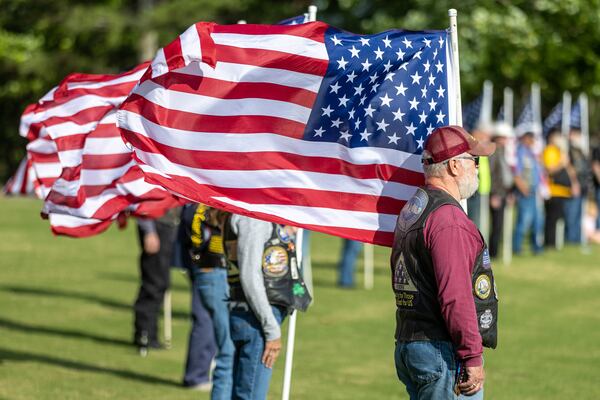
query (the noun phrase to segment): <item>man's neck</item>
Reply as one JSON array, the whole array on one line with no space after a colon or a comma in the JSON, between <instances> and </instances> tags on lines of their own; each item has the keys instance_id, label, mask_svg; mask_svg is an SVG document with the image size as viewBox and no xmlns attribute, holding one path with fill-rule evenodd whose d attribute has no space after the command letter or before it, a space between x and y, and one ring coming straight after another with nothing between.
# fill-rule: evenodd
<instances>
[{"instance_id":1,"label":"man's neck","mask_svg":"<svg viewBox=\"0 0 600 400\"><path fill-rule=\"evenodd\" d=\"M426 179L426 185L430 185L445 191L459 202L461 201L460 194L457 186L454 180L447 177L443 178L435 177L431 177Z\"/></svg>"}]
</instances>

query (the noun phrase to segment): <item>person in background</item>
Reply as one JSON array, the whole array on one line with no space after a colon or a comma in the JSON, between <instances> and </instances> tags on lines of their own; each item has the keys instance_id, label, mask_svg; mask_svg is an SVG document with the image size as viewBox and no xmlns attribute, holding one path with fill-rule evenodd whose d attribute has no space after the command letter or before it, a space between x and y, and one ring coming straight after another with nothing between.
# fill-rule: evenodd
<instances>
[{"instance_id":1,"label":"person in background","mask_svg":"<svg viewBox=\"0 0 600 400\"><path fill-rule=\"evenodd\" d=\"M582 147L582 137L580 129L571 129L569 136L569 160L576 174L577 180L580 188L579 193L573 192L571 197L565 202L565 225L566 229L565 236L567 242L577 244L582 243L581 227L583 215L583 201L587 194L590 175L590 165Z\"/></svg>"},{"instance_id":2,"label":"person in background","mask_svg":"<svg viewBox=\"0 0 600 400\"><path fill-rule=\"evenodd\" d=\"M134 308L134 343L139 349L141 355L145 356L148 348L159 349L163 347L158 338L158 319L165 293L170 284L170 270L174 240L175 240L178 223L179 208L174 208L167 211L160 219L146 219L138 218L138 231L140 243L142 250L140 257L140 274L141 282Z\"/></svg>"},{"instance_id":3,"label":"person in background","mask_svg":"<svg viewBox=\"0 0 600 400\"><path fill-rule=\"evenodd\" d=\"M340 261L338 265L338 286L344 288L354 288L355 284L354 273L355 275L357 257L362 247L362 243L361 242L348 239L344 239L343 242L342 252Z\"/></svg>"},{"instance_id":4,"label":"person in background","mask_svg":"<svg viewBox=\"0 0 600 400\"><path fill-rule=\"evenodd\" d=\"M516 191L516 198L517 216L515 229L513 237L513 250L514 254L521 254L523 242L526 233L530 230L531 243L531 247L533 254L539 254L542 250L541 235L543 227L543 221L541 217L541 213L538 207L538 202L541 198L542 172L542 168L538 159L533 150L535 139L534 132L526 132L521 135L517 149L516 158L516 163L514 176Z\"/></svg>"},{"instance_id":5,"label":"person in background","mask_svg":"<svg viewBox=\"0 0 600 400\"><path fill-rule=\"evenodd\" d=\"M190 203L183 206L178 234L178 242L183 265L189 272L192 279L192 306L193 324L190 334L184 384L187 387L201 391L211 391L211 400L225 400L231 398L233 361L234 349L230 334L228 302L229 292L227 281L227 265L224 253L221 227L225 213L202 204ZM209 375L211 364L216 351L215 366L212 378L212 389Z\"/></svg>"},{"instance_id":6,"label":"person in background","mask_svg":"<svg viewBox=\"0 0 600 400\"><path fill-rule=\"evenodd\" d=\"M397 220L391 258L392 286L396 301L395 365L398 377L404 384L411 399L453 399L462 398L482 399L485 376L482 356L484 347L496 348L497 341L498 303L490 259L484 239L472 221L468 218L459 202L471 196L478 188L477 170L478 156L491 156L496 146L491 143L480 143L460 126L446 126L438 128L428 137L422 157L425 179L425 183L404 206Z\"/></svg>"},{"instance_id":7,"label":"person in background","mask_svg":"<svg viewBox=\"0 0 600 400\"><path fill-rule=\"evenodd\" d=\"M478 172L479 185L476 193L467 200L467 213L470 218L481 231L482 227L482 222L488 230L487 222L483 222L489 220L488 215L483 215L482 203L486 209L489 202L489 198L491 186L491 182L489 161L487 157L480 157ZM493 128L490 124L481 124L473 131L473 137L481 143L489 143L491 139L491 135ZM486 236L487 232L483 232Z\"/></svg>"},{"instance_id":8,"label":"person in background","mask_svg":"<svg viewBox=\"0 0 600 400\"><path fill-rule=\"evenodd\" d=\"M490 211L491 217L489 247L490 257L494 258L498 256L499 243L503 233L504 217L504 211L506 204L512 200L511 190L514 184L513 174L507 161L506 149L507 141L514 136L514 130L508 123L500 122L494 126L492 137L492 142L496 144L496 152L489 157L490 179L491 183L490 192Z\"/></svg>"},{"instance_id":9,"label":"person in background","mask_svg":"<svg viewBox=\"0 0 600 400\"><path fill-rule=\"evenodd\" d=\"M545 226L544 245L548 247L556 248L556 235L557 223L560 219L564 219L564 213L565 203L571 196L579 193L579 186L573 169L569 163L567 149L567 145L560 131L554 130L549 133L547 141L548 143L543 152L543 164L548 177L549 189L549 193L550 197L545 201Z\"/></svg>"},{"instance_id":10,"label":"person in background","mask_svg":"<svg viewBox=\"0 0 600 400\"><path fill-rule=\"evenodd\" d=\"M233 369L233 386L232 399L261 400L266 399L272 373L273 366L281 351L281 331L280 326L288 313L293 309L306 310L311 299L302 279L296 257L295 240L295 228L284 226L239 215L233 214L226 219L223 231L223 237L228 265L228 279L230 287L230 321L231 335L235 349Z\"/></svg>"},{"instance_id":11,"label":"person in background","mask_svg":"<svg viewBox=\"0 0 600 400\"><path fill-rule=\"evenodd\" d=\"M600 210L600 145L594 147L592 154L592 160L591 158L593 176L594 188L594 195L596 206L596 210ZM600 230L600 213L596 213L598 214L595 222L596 226L596 230Z\"/></svg>"}]
</instances>

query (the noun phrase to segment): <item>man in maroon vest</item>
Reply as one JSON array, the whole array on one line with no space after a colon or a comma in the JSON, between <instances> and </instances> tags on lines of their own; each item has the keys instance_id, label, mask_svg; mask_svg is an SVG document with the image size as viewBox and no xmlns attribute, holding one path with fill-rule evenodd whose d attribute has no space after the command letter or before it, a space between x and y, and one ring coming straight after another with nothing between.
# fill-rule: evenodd
<instances>
[{"instance_id":1,"label":"man in maroon vest","mask_svg":"<svg viewBox=\"0 0 600 400\"><path fill-rule=\"evenodd\" d=\"M480 143L459 126L445 126L435 130L428 139L422 156L426 185L418 190L402 209L398 219L391 259L392 283L397 305L396 347L395 358L398 377L405 385L411 399L453 399L465 395L475 399L482 399L485 375L482 361L483 346L495 348L497 337L497 296L487 247L480 233L464 211L459 202L471 196L478 188L477 166L480 156L489 156L495 151L495 145Z\"/></svg>"}]
</instances>

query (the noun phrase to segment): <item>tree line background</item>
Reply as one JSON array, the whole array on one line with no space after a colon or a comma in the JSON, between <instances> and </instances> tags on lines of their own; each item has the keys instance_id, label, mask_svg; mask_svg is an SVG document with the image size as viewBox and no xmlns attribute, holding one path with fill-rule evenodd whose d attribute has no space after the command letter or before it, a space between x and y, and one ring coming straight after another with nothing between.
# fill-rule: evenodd
<instances>
[{"instance_id":1,"label":"tree line background","mask_svg":"<svg viewBox=\"0 0 600 400\"><path fill-rule=\"evenodd\" d=\"M560 99L564 90L570 90L574 99L583 90L590 96L591 134L600 128L600 114L596 110L600 97L600 0L473 0L455 1L433 0L299 0L277 1L255 0L101 0L0 0L0 185L8 178L24 155L26 141L18 135L19 118L27 104L35 102L68 74L74 72L99 73L118 73L135 66L144 56L144 48L165 45L192 24L201 20L227 24L243 19L250 23L272 23L306 12L308 5L315 4L319 8L318 19L355 33L372 33L394 28L414 30L443 29L448 26L447 9L458 8L459 44L463 105L479 95L484 80L489 79L495 84L494 110L498 110L502 99L502 87L509 86L515 91L515 119L525 100L532 82L540 82L542 93L542 111L545 116Z\"/></svg>"}]
</instances>

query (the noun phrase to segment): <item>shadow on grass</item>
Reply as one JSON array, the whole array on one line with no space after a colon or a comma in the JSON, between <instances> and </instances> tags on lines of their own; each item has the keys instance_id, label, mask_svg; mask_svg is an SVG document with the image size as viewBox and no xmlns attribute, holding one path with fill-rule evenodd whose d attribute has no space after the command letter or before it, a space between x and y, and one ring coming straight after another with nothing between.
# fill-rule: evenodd
<instances>
[{"instance_id":1,"label":"shadow on grass","mask_svg":"<svg viewBox=\"0 0 600 400\"><path fill-rule=\"evenodd\" d=\"M85 293L61 289L53 289L30 287L0 285L0 290L21 295L25 295L74 299L87 301L99 304L105 307L132 312L133 310L133 305L120 302L110 299L105 298L89 293ZM185 312L172 310L172 318L188 320L190 318L189 314Z\"/></svg>"},{"instance_id":2,"label":"shadow on grass","mask_svg":"<svg viewBox=\"0 0 600 400\"><path fill-rule=\"evenodd\" d=\"M130 371L107 367L101 367L77 361L73 361L51 356L19 351L11 350L0 347L0 365L4 362L8 361L19 362L34 362L47 364L64 368L68 368L73 370L112 375L121 378L149 384L160 385L164 385L174 387L180 387L179 382L174 381L154 376L142 374Z\"/></svg>"},{"instance_id":3,"label":"shadow on grass","mask_svg":"<svg viewBox=\"0 0 600 400\"><path fill-rule=\"evenodd\" d=\"M125 273L113 272L100 272L96 274L99 279L113 281L115 281L139 284L139 279L137 276ZM180 292L190 292L190 286L185 284L175 284L171 282L170 290ZM172 274L179 274L180 272L175 268L172 269Z\"/></svg>"},{"instance_id":4,"label":"shadow on grass","mask_svg":"<svg viewBox=\"0 0 600 400\"><path fill-rule=\"evenodd\" d=\"M21 331L27 334L39 334L63 337L78 339L85 339L105 344L125 346L134 348L132 342L121 339L105 337L82 331L61 328L61 329L56 328L24 323L0 318L0 328L16 331Z\"/></svg>"}]
</instances>

